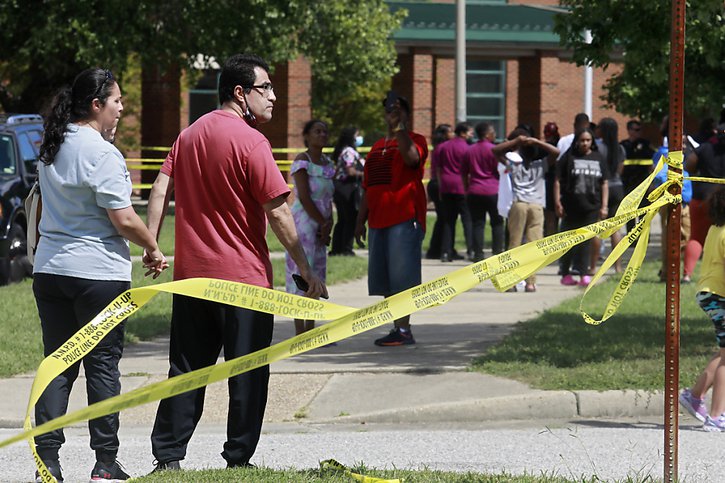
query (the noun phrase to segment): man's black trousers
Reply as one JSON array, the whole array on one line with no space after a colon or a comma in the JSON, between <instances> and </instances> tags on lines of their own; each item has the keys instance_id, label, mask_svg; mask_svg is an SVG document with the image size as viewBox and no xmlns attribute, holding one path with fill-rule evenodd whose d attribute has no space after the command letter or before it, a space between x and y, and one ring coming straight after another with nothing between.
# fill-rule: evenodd
<instances>
[{"instance_id":1,"label":"man's black trousers","mask_svg":"<svg viewBox=\"0 0 725 483\"><path fill-rule=\"evenodd\" d=\"M169 355L170 366L169 378L215 364L222 348L226 361L268 347L271 343L273 328L273 315L213 302L174 294ZM229 465L245 465L254 454L260 435L268 393L269 365L229 378L229 409L227 421L227 438L222 455ZM188 443L202 415L206 387L202 387L161 401L157 413L151 439L153 455L160 464L184 459Z\"/></svg>"}]
</instances>

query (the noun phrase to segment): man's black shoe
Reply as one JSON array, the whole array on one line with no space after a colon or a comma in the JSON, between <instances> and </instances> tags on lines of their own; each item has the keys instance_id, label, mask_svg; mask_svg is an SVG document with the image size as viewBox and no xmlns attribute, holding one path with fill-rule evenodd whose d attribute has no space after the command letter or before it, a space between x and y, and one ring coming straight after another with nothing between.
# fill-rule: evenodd
<instances>
[{"instance_id":1,"label":"man's black shoe","mask_svg":"<svg viewBox=\"0 0 725 483\"><path fill-rule=\"evenodd\" d=\"M109 483L115 483L127 480L131 477L123 469L118 461L114 461L111 463L106 463L97 461L91 473L90 482Z\"/></svg>"},{"instance_id":2,"label":"man's black shoe","mask_svg":"<svg viewBox=\"0 0 725 483\"><path fill-rule=\"evenodd\" d=\"M60 465L58 461L44 461L45 466L58 483L63 483L64 480L62 474ZM37 470L35 473L35 483L42 483L43 479Z\"/></svg>"},{"instance_id":3,"label":"man's black shoe","mask_svg":"<svg viewBox=\"0 0 725 483\"><path fill-rule=\"evenodd\" d=\"M156 462L154 470L150 473L154 473L162 471L174 471L181 470L180 461L178 460L174 460L166 462Z\"/></svg>"}]
</instances>

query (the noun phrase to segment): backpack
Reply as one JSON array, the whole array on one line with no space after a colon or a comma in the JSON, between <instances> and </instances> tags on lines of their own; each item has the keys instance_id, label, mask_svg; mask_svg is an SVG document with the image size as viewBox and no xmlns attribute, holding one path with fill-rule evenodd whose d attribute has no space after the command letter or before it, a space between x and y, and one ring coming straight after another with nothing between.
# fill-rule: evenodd
<instances>
[{"instance_id":1,"label":"backpack","mask_svg":"<svg viewBox=\"0 0 725 483\"><path fill-rule=\"evenodd\" d=\"M27 248L27 258L31 265L34 263L34 257L37 250L39 239L40 239L39 226L42 210L42 201L39 183L37 180L31 188L29 193L24 202L27 219L27 240L26 244Z\"/></svg>"}]
</instances>

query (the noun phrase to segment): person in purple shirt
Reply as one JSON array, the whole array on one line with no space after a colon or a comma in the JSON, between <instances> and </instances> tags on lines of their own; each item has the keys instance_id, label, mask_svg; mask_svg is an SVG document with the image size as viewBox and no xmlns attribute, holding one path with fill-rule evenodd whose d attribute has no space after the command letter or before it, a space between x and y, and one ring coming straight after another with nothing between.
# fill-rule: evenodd
<instances>
[{"instance_id":1,"label":"person in purple shirt","mask_svg":"<svg viewBox=\"0 0 725 483\"><path fill-rule=\"evenodd\" d=\"M473 129L470 124L464 122L456 125L454 138L438 146L434 155L436 159L436 168L435 175L438 181L443 219L443 224L441 248L441 262L451 262L454 249L453 243L457 218L461 214L469 259L474 256L471 244L471 220L465 200L465 190L461 170L461 166L469 149L468 141L473 137Z\"/></svg>"},{"instance_id":2,"label":"person in purple shirt","mask_svg":"<svg viewBox=\"0 0 725 483\"><path fill-rule=\"evenodd\" d=\"M472 221L472 228L473 262L483 260L484 232L486 214L488 214L492 232L492 251L494 255L501 253L504 249L505 234L503 217L499 214L497 209L499 184L498 161L493 152L494 143L496 132L491 124L483 122L476 125L475 130L479 141L469 149L461 167L462 180L467 197L467 202Z\"/></svg>"}]
</instances>

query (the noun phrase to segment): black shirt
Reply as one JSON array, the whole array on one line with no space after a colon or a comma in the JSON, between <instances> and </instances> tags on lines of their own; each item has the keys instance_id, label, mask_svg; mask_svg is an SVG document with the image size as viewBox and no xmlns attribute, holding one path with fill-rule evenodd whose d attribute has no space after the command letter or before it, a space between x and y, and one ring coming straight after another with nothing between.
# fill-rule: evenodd
<instances>
[{"instance_id":1,"label":"black shirt","mask_svg":"<svg viewBox=\"0 0 725 483\"><path fill-rule=\"evenodd\" d=\"M560 181L560 188L562 205L567 213L584 213L601 210L602 204L602 186L609 176L606 160L598 151L593 151L586 155L579 155L570 150L558 161L556 167L557 177Z\"/></svg>"}]
</instances>

